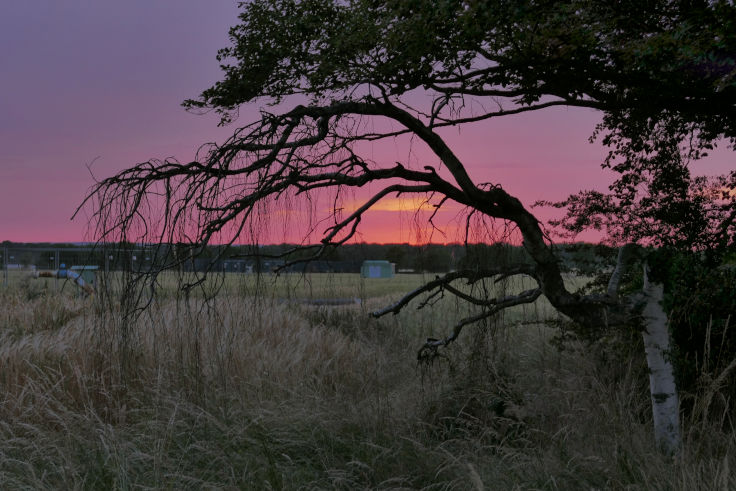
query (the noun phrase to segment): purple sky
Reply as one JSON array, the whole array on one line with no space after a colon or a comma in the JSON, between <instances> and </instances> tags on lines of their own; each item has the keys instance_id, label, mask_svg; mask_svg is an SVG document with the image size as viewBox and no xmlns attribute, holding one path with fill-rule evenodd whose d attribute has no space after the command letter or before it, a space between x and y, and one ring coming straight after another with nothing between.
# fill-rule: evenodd
<instances>
[{"instance_id":1,"label":"purple sky","mask_svg":"<svg viewBox=\"0 0 736 491\"><path fill-rule=\"evenodd\" d=\"M186 113L179 105L186 97L193 97L220 77L215 52L227 44L227 28L236 21L237 2L232 0L129 0L122 2L102 2L98 0L9 0L0 6L0 203L0 240L29 241L82 241L86 227L83 220L68 220L93 182L86 165L97 159L92 169L98 177L104 177L131 164L151 158L174 156L182 160L191 159L198 145L222 136L214 116L197 116Z\"/></svg>"},{"instance_id":2,"label":"purple sky","mask_svg":"<svg viewBox=\"0 0 736 491\"><path fill-rule=\"evenodd\" d=\"M196 116L185 112L179 105L183 99L194 97L220 77L215 51L227 44L227 28L236 22L237 2L233 0L129 0L122 2L102 2L98 0L6 0L0 8L0 186L0 241L85 241L85 217L68 220L94 181L86 166L94 161L92 170L99 179L133 164L153 158L177 157L180 161L190 160L201 143L223 139L233 128L217 128L215 115ZM597 166L606 152L598 145L586 142L600 116L589 110L556 108L530 115L509 117L444 133L477 182L498 182L528 204L538 199L560 199L581 188L605 189L609 177ZM404 226L398 235L386 232L387 215L395 212L384 210L365 220L364 240L413 240ZM410 149L388 144L376 151L376 157L389 163L407 158ZM730 152L721 152L717 170L729 169ZM247 111L242 113L240 122L247 122ZM384 233L370 234L380 226Z\"/></svg>"}]
</instances>

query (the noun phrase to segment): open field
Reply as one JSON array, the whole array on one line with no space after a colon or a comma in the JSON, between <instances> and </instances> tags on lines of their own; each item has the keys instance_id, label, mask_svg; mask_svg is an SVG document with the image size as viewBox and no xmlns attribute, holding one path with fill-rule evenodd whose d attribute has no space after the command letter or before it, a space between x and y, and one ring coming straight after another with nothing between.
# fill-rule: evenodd
<instances>
[{"instance_id":1,"label":"open field","mask_svg":"<svg viewBox=\"0 0 736 491\"><path fill-rule=\"evenodd\" d=\"M362 278L357 274L304 274L292 273L276 275L270 274L215 273L210 275L204 287L207 291L218 289L233 293L283 298L366 298L387 295L397 295L415 288L435 276L428 274L402 274L390 279L372 278ZM9 271L8 276L9 286L14 289L23 288L35 291L46 291L67 290L71 293L76 293L75 286L69 281L46 278L34 278L31 271ZM163 272L157 276L157 285L159 293L168 297L174 296L181 282L195 282L199 277L192 273ZM99 273L97 278L102 282L106 280L113 289L117 289L120 283L128 278L125 273L113 272L106 275ZM195 289L194 294L202 293L200 289Z\"/></svg>"},{"instance_id":2,"label":"open field","mask_svg":"<svg viewBox=\"0 0 736 491\"><path fill-rule=\"evenodd\" d=\"M0 483L10 489L129 489L134 488L211 489L736 489L734 438L707 424L687 424L684 454L676 460L659 455L652 440L646 374L636 334L631 336L630 349L619 358L601 357L595 347L567 341L562 351L550 342L557 331L545 324L559 319L542 299L534 306L519 307L477 328L467 328L460 340L430 365L417 365L416 352L426 337L444 335L452 324L469 313L468 306L446 297L432 307L374 320L366 315L426 280L420 275L384 280L362 280L356 275L223 277L219 296L209 302L197 294L187 300L176 294L174 278L160 278L156 299L148 310L134 318L124 318L114 305L76 296L69 284L58 294L51 285L20 281L0 293ZM319 308L299 302L304 299L360 297L361 304ZM509 283L495 286L513 292L525 286Z\"/></svg>"}]
</instances>

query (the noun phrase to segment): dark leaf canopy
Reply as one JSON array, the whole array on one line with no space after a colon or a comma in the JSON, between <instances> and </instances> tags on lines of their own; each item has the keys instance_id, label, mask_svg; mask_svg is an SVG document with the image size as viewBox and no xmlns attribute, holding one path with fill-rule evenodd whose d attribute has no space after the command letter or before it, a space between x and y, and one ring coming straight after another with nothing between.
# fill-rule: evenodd
<instances>
[{"instance_id":1,"label":"dark leaf canopy","mask_svg":"<svg viewBox=\"0 0 736 491\"><path fill-rule=\"evenodd\" d=\"M456 21L463 11L462 2L448 1L434 3L417 1L388 2L366 1L347 2L275 0L257 1L242 4L241 23L230 30L231 46L220 51L218 56L226 77L203 93L199 101L187 101L186 105L232 110L241 104L263 97L279 100L291 94L305 94L315 97L343 95L365 84L385 88L395 94L415 88L438 76L466 69L472 63L472 44Z\"/></svg>"},{"instance_id":2,"label":"dark leaf canopy","mask_svg":"<svg viewBox=\"0 0 736 491\"><path fill-rule=\"evenodd\" d=\"M231 45L218 53L225 74L224 79L202 93L201 98L184 103L191 107L211 107L226 112L262 96L276 101L295 93L317 98L363 97L370 88L399 95L420 87L454 95L509 96L520 106L551 97L604 110L608 127L620 129L622 138L637 138L659 120L678 118L685 124L696 125L702 137L712 140L722 135L736 136L736 8L727 1L597 1L401 0L395 1L257 0L242 4L241 23L230 30Z\"/></svg>"}]
</instances>

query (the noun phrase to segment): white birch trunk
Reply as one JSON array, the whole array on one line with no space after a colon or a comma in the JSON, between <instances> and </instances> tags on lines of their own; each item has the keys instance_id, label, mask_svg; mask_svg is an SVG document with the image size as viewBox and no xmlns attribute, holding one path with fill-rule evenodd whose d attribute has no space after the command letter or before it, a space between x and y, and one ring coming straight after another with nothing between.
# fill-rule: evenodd
<instances>
[{"instance_id":1,"label":"white birch trunk","mask_svg":"<svg viewBox=\"0 0 736 491\"><path fill-rule=\"evenodd\" d=\"M681 442L679 416L679 403L673 368L672 364L666 357L670 349L670 343L667 316L661 305L663 297L663 285L649 282L647 264L644 268L644 283L643 290L646 300L643 312L645 327L643 334L647 363L650 375L650 391L652 403L655 440L662 449L669 454L675 454L679 452Z\"/></svg>"}]
</instances>

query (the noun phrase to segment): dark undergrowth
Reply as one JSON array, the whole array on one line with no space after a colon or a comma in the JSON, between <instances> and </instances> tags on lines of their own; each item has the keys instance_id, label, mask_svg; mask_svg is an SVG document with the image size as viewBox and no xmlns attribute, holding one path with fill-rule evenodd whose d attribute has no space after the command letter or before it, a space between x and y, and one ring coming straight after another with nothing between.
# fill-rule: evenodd
<instances>
[{"instance_id":1,"label":"dark undergrowth","mask_svg":"<svg viewBox=\"0 0 736 491\"><path fill-rule=\"evenodd\" d=\"M363 307L315 308L220 298L216 309L195 309L167 302L132 323L113 315L73 314L60 327L51 312L35 318L34 328L18 329L21 316L6 314L0 333L0 480L7 489L641 489L735 489L736 439L714 420L685 421L685 445L679 458L664 457L654 446L649 412L646 373L636 352L607 360L590 346L567 340L562 352L551 342L555 331L541 323L496 322L465 333L462 339L430 364L416 364L417 341L434 334L415 313L378 321L367 321ZM77 312L85 306L46 303L44 309Z\"/></svg>"}]
</instances>

